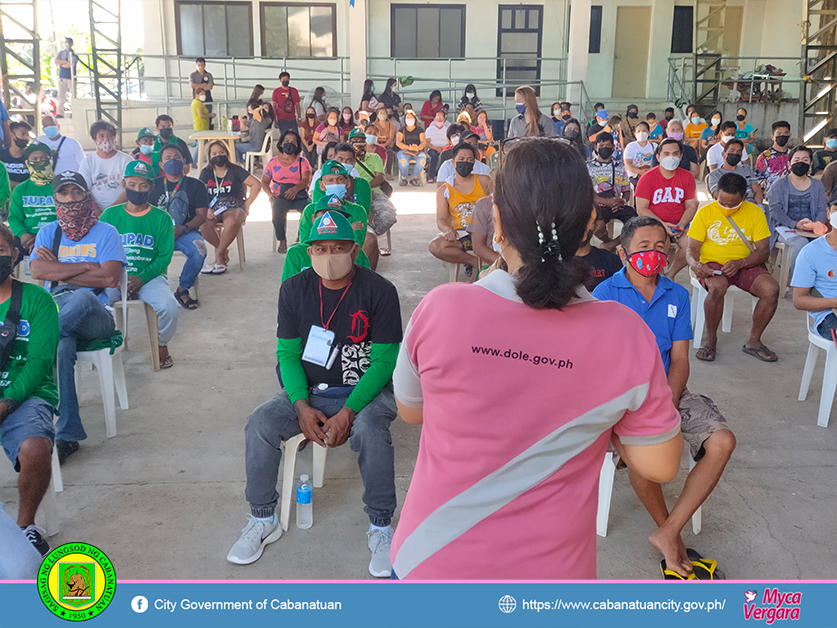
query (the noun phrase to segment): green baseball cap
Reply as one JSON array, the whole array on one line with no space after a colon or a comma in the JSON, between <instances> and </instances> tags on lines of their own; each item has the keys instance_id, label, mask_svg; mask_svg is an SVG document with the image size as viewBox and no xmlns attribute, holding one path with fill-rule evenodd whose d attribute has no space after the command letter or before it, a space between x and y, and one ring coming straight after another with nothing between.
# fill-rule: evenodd
<instances>
[{"instance_id":1,"label":"green baseball cap","mask_svg":"<svg viewBox=\"0 0 837 628\"><path fill-rule=\"evenodd\" d=\"M154 128L146 127L141 129L138 133L137 139L150 138L157 140L158 134Z\"/></svg>"},{"instance_id":2,"label":"green baseball cap","mask_svg":"<svg viewBox=\"0 0 837 628\"><path fill-rule=\"evenodd\" d=\"M315 220L309 237L307 241L309 242L333 240L352 241L354 243L355 235L349 220L341 213L329 211L324 214L319 218Z\"/></svg>"},{"instance_id":3,"label":"green baseball cap","mask_svg":"<svg viewBox=\"0 0 837 628\"><path fill-rule=\"evenodd\" d=\"M25 147L24 152L25 157L29 157L31 153L40 151L45 152L48 156L52 156L52 151L46 144L36 141L32 141Z\"/></svg>"},{"instance_id":4,"label":"green baseball cap","mask_svg":"<svg viewBox=\"0 0 837 628\"><path fill-rule=\"evenodd\" d=\"M366 135L359 127L355 127L349 134L348 138L349 140L357 138L363 138L365 141Z\"/></svg>"},{"instance_id":5,"label":"green baseball cap","mask_svg":"<svg viewBox=\"0 0 837 628\"><path fill-rule=\"evenodd\" d=\"M333 159L325 162L322 167L321 172L321 176L336 174L346 176L348 176L348 171L346 165Z\"/></svg>"},{"instance_id":6,"label":"green baseball cap","mask_svg":"<svg viewBox=\"0 0 837 628\"><path fill-rule=\"evenodd\" d=\"M132 161L127 165L124 173L124 177L141 177L155 182L156 177L152 167L148 164L142 161L136 160L137 161Z\"/></svg>"},{"instance_id":7,"label":"green baseball cap","mask_svg":"<svg viewBox=\"0 0 837 628\"><path fill-rule=\"evenodd\" d=\"M322 210L337 210L342 213L346 213L343 206L343 202L337 195L325 195L318 200L315 205L314 210L315 213Z\"/></svg>"}]
</instances>

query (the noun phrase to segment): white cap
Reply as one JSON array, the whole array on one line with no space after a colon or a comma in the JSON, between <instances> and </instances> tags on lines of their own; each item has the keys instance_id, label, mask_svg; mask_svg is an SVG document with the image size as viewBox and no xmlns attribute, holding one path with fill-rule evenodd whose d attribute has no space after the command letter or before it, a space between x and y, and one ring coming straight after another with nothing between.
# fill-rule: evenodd
<instances>
[{"instance_id":1,"label":"white cap","mask_svg":"<svg viewBox=\"0 0 837 628\"><path fill-rule=\"evenodd\" d=\"M309 480L309 476L305 474L304 474L300 476L300 478L302 482L306 482Z\"/></svg>"}]
</instances>

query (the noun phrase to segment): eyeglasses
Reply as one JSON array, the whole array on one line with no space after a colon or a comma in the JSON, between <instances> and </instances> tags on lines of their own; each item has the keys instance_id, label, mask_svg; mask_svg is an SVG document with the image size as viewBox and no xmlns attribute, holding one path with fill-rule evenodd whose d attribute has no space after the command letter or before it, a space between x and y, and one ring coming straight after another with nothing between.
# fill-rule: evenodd
<instances>
[{"instance_id":1,"label":"eyeglasses","mask_svg":"<svg viewBox=\"0 0 837 628\"><path fill-rule=\"evenodd\" d=\"M567 137L535 137L523 136L525 137L505 138L499 142L499 163L498 167L502 168L505 153L508 151L525 143L542 141L547 142L556 142L571 146L572 142Z\"/></svg>"}]
</instances>

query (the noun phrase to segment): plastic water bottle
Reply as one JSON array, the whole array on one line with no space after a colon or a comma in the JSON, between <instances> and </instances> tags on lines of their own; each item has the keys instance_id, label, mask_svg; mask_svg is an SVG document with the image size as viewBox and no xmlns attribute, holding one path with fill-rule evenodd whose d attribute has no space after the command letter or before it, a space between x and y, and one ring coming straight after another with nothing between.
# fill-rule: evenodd
<instances>
[{"instance_id":1,"label":"plastic water bottle","mask_svg":"<svg viewBox=\"0 0 837 628\"><path fill-rule=\"evenodd\" d=\"M300 482L297 488L296 523L297 527L301 529L309 529L313 523L312 500L312 487L309 481L309 477L303 474L300 478Z\"/></svg>"}]
</instances>

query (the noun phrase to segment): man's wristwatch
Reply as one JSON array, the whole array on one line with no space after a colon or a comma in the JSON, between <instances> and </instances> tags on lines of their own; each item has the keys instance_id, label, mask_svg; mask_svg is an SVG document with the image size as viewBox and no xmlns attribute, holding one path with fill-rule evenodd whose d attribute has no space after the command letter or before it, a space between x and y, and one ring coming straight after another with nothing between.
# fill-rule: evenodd
<instances>
[{"instance_id":1,"label":"man's wristwatch","mask_svg":"<svg viewBox=\"0 0 837 628\"><path fill-rule=\"evenodd\" d=\"M192 229L186 224L184 224L183 227L184 230L184 234L186 234L190 233Z\"/></svg>"}]
</instances>

